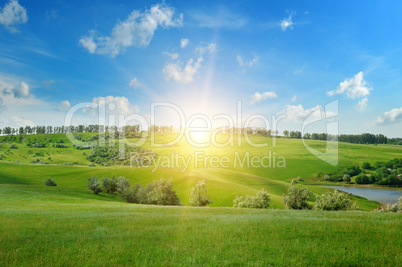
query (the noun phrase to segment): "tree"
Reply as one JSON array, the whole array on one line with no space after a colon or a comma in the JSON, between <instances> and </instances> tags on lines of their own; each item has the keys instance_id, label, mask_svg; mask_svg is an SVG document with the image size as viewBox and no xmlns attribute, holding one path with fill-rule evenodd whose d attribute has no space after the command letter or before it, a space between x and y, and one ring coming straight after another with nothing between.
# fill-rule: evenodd
<instances>
[{"instance_id":1,"label":"tree","mask_svg":"<svg viewBox=\"0 0 402 267\"><path fill-rule=\"evenodd\" d=\"M312 193L308 188L302 188L291 185L288 189L287 194L283 196L283 201L285 205L288 209L294 209L298 210L305 209L311 209L311 207L307 202Z\"/></svg>"},{"instance_id":2,"label":"tree","mask_svg":"<svg viewBox=\"0 0 402 267\"><path fill-rule=\"evenodd\" d=\"M362 167L363 169L370 170L372 168L369 162L363 162Z\"/></svg>"},{"instance_id":3,"label":"tree","mask_svg":"<svg viewBox=\"0 0 402 267\"><path fill-rule=\"evenodd\" d=\"M117 188L117 181L114 177L114 176L110 179L106 177L103 177L102 180L102 188L104 192L112 194L112 193L116 192Z\"/></svg>"},{"instance_id":4,"label":"tree","mask_svg":"<svg viewBox=\"0 0 402 267\"><path fill-rule=\"evenodd\" d=\"M172 180L166 180L163 178L159 179L161 180L156 180L146 186L145 191L147 192L148 202L149 204L160 205L181 205L181 203L177 195L175 190L173 190L172 184Z\"/></svg>"},{"instance_id":5,"label":"tree","mask_svg":"<svg viewBox=\"0 0 402 267\"><path fill-rule=\"evenodd\" d=\"M284 136L289 137L289 131L288 130L284 130L283 133Z\"/></svg>"},{"instance_id":6,"label":"tree","mask_svg":"<svg viewBox=\"0 0 402 267\"><path fill-rule=\"evenodd\" d=\"M93 176L88 178L87 179L88 188L93 191L94 194L98 194L103 191L102 190L100 186L100 184L97 176Z\"/></svg>"},{"instance_id":7,"label":"tree","mask_svg":"<svg viewBox=\"0 0 402 267\"><path fill-rule=\"evenodd\" d=\"M349 174L345 174L343 177L343 181L347 183L350 183L351 181L350 175Z\"/></svg>"},{"instance_id":8,"label":"tree","mask_svg":"<svg viewBox=\"0 0 402 267\"><path fill-rule=\"evenodd\" d=\"M264 209L268 209L270 204L270 195L263 189L262 189L254 196L250 196L242 197L244 196L236 197L233 201L233 207L242 208L251 208Z\"/></svg>"},{"instance_id":9,"label":"tree","mask_svg":"<svg viewBox=\"0 0 402 267\"><path fill-rule=\"evenodd\" d=\"M332 191L329 191L323 194L319 197L318 196L314 206L317 210L337 211L340 210L350 210L357 209L357 208L356 204L351 201L348 196L348 195L343 193L336 190Z\"/></svg>"},{"instance_id":10,"label":"tree","mask_svg":"<svg viewBox=\"0 0 402 267\"><path fill-rule=\"evenodd\" d=\"M189 201L192 206L205 206L211 203L213 203L209 198L209 196L206 187L206 181L204 180L198 182L195 187L192 188L190 195Z\"/></svg>"},{"instance_id":11,"label":"tree","mask_svg":"<svg viewBox=\"0 0 402 267\"><path fill-rule=\"evenodd\" d=\"M130 187L130 183L129 182L125 177L121 176L117 178L116 187L117 192L122 195L123 194L128 191Z\"/></svg>"}]
</instances>

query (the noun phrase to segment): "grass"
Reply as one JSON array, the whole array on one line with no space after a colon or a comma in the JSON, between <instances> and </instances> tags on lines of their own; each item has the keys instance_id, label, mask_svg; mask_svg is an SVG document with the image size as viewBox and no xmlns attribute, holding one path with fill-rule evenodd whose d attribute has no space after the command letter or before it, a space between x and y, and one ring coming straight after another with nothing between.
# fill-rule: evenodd
<instances>
[{"instance_id":1,"label":"grass","mask_svg":"<svg viewBox=\"0 0 402 267\"><path fill-rule=\"evenodd\" d=\"M228 156L232 164L226 168L213 168L201 165L196 167L192 158L188 169L171 166L156 169L124 166L90 167L85 155L90 150L77 150L62 134L29 136L25 138L52 138L63 139L68 148L29 148L23 143L12 142L19 148L11 150L7 141L0 146L0 155L6 155L0 162L0 266L123 265L251 265L255 266L284 265L329 265L396 266L401 263L402 214L369 212L376 208L380 203L353 196L363 211L333 212L284 210L282 196L286 191L292 178L303 177L302 186L306 186L316 194L321 194L331 189L315 185L318 181L314 178L317 173L331 172L340 167L365 162L385 161L401 156L401 148L397 146L339 144L339 165L334 167L316 158L307 151L300 140L282 138L274 139L252 135L252 141L270 144L265 148L254 148L244 141L241 146L235 145L222 149L211 147L195 149L183 141L173 146L164 146L153 148L161 157L168 156L173 152L188 157L193 157L195 151L203 152L205 156ZM159 207L124 203L118 196L104 193L95 196L87 187L86 178L94 175L99 177L124 176L132 183L145 184L162 177L173 179L174 188L184 205L188 205L190 190L199 180L207 179L207 189L214 203L208 208L178 207ZM286 168L262 168L234 166L235 153L260 157L272 154L286 158ZM253 195L263 187L271 196L270 210L237 209L231 208L233 199L241 195ZM163 143L172 139L174 134L159 134L156 141ZM309 140L309 145L319 150L324 148L326 142ZM35 154L44 154L38 159L50 163L46 165L29 164L36 158ZM48 178L55 180L58 187L45 186L44 181ZM217 140L222 143L226 141L227 135L220 135ZM58 165L75 162L73 166ZM93 134L82 134L86 139ZM143 147L151 148L149 141Z\"/></svg>"},{"instance_id":2,"label":"grass","mask_svg":"<svg viewBox=\"0 0 402 267\"><path fill-rule=\"evenodd\" d=\"M250 265L348 265L377 266L381 265L396 266L401 262L402 215L360 211L348 212L293 211L285 210L256 210L223 208L161 207L121 203L83 192L74 192L65 191L60 194L60 188L42 186L33 189L26 185L7 185L0 188L0 226L1 266L44 266L77 265L81 266L110 265Z\"/></svg>"}]
</instances>

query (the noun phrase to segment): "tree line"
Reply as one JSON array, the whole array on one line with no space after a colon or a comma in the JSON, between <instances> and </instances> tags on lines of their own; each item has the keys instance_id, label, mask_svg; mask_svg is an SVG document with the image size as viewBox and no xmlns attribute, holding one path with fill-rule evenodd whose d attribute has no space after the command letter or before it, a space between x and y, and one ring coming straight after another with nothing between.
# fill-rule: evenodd
<instances>
[{"instance_id":1,"label":"tree line","mask_svg":"<svg viewBox=\"0 0 402 267\"><path fill-rule=\"evenodd\" d=\"M74 133L111 132L137 133L141 131L140 125L128 125L123 127L99 125L95 125L59 126L60 127L46 126L28 126L16 128L8 127L0 128L0 134L7 135L40 134ZM283 130L283 136L285 137L299 139L303 139L336 141L359 144L387 144L402 145L402 138L389 138L382 134L372 134L368 133L358 134L352 134L330 135L326 133L305 133L304 135L299 131L293 131ZM243 128L231 127L220 127L217 132L235 134L252 134L264 136L278 136L280 131L273 131L269 129L248 127ZM155 133L173 133L183 131L182 127L176 128L171 125L151 125L148 130Z\"/></svg>"}]
</instances>

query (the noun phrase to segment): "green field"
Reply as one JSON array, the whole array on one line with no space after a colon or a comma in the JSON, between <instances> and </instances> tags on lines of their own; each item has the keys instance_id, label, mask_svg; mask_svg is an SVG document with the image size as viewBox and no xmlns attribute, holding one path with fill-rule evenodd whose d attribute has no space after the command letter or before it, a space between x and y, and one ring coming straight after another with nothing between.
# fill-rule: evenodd
<instances>
[{"instance_id":1,"label":"green field","mask_svg":"<svg viewBox=\"0 0 402 267\"><path fill-rule=\"evenodd\" d=\"M303 145L301 140L282 138L273 139L259 136L251 136L253 142L267 142L270 146L263 148L254 148L243 141L241 146L218 148L211 147L195 149L184 140L172 146L152 147L149 141L143 147L153 149L162 158L173 153L192 158L196 150L204 156L229 157L230 163L227 168L212 168L209 163L195 165L194 157L185 171L179 167L156 167L102 166L90 167L86 155L91 150L78 150L61 134L27 136L23 139L44 138L63 139L68 148L28 148L25 143L12 142L18 149L9 149L10 142L1 142L0 155L4 155L0 161L0 266L17 265L178 265L334 265L395 266L401 263L402 214L369 212L378 207L379 203L352 196L363 211L334 212L285 210L281 199L294 177L302 177L304 185L318 195L330 190L316 185L322 182L315 178L318 173L327 173L344 166L391 159L402 156L401 147L388 145L360 145L339 143L339 166L332 166L311 155ZM213 203L208 208L176 207L162 207L128 204L115 195L106 194L94 195L87 187L86 178L94 175L99 177L124 176L132 183L145 184L162 177L173 179L174 187L183 205L187 206L191 188L200 180L207 180L207 188ZM236 209L231 207L236 196L255 194L262 187L271 195L271 205L269 210ZM285 158L287 167L270 167L234 166L235 153L259 157L273 155ZM160 144L174 139L174 134L159 134L156 139ZM309 141L309 145L320 150L325 150L325 141ZM48 187L43 184L47 177L57 181L57 187ZM37 158L50 164L29 164ZM219 142L224 143L228 136L223 134L218 137ZM87 138L94 134L80 134Z\"/></svg>"}]
</instances>

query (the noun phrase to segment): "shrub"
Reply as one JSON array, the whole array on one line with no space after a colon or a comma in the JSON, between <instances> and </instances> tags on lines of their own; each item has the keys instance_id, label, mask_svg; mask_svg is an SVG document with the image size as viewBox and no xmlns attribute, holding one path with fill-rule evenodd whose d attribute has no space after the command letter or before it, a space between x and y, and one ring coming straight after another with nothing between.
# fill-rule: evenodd
<instances>
[{"instance_id":1,"label":"shrub","mask_svg":"<svg viewBox=\"0 0 402 267\"><path fill-rule=\"evenodd\" d=\"M383 205L378 210L378 211L383 212L397 212L398 210L398 203L393 204L387 203Z\"/></svg>"},{"instance_id":2,"label":"shrub","mask_svg":"<svg viewBox=\"0 0 402 267\"><path fill-rule=\"evenodd\" d=\"M357 176L355 180L357 184L370 184L370 180L365 174L361 173L361 174Z\"/></svg>"},{"instance_id":3,"label":"shrub","mask_svg":"<svg viewBox=\"0 0 402 267\"><path fill-rule=\"evenodd\" d=\"M106 192L111 194L117 191L117 181L114 177L114 176L110 179L106 177L103 177L102 180L102 191Z\"/></svg>"},{"instance_id":4,"label":"shrub","mask_svg":"<svg viewBox=\"0 0 402 267\"><path fill-rule=\"evenodd\" d=\"M151 183L148 184L145 189L147 193L148 202L149 204L160 205L181 205L181 203L176 193L176 191L174 191L172 187L172 183L171 179L167 181L163 178L159 179L161 180L156 180Z\"/></svg>"},{"instance_id":5,"label":"shrub","mask_svg":"<svg viewBox=\"0 0 402 267\"><path fill-rule=\"evenodd\" d=\"M336 190L332 191L329 191L319 197L318 196L314 206L317 210L337 211L340 210L348 210L357 209L357 207L355 203L354 203L350 200L348 195L343 193Z\"/></svg>"},{"instance_id":6,"label":"shrub","mask_svg":"<svg viewBox=\"0 0 402 267\"><path fill-rule=\"evenodd\" d=\"M190 193L190 196L189 201L192 206L205 206L213 202L209 199L209 196L206 187L206 181L204 180L198 182L195 187L193 187Z\"/></svg>"},{"instance_id":7,"label":"shrub","mask_svg":"<svg viewBox=\"0 0 402 267\"><path fill-rule=\"evenodd\" d=\"M48 186L57 186L56 182L55 181L50 179L49 177L47 180L46 178L45 185Z\"/></svg>"},{"instance_id":8,"label":"shrub","mask_svg":"<svg viewBox=\"0 0 402 267\"><path fill-rule=\"evenodd\" d=\"M95 167L96 165L96 164L92 162L93 163L91 163L87 166L91 167Z\"/></svg>"},{"instance_id":9,"label":"shrub","mask_svg":"<svg viewBox=\"0 0 402 267\"><path fill-rule=\"evenodd\" d=\"M127 191L128 191L130 187L130 183L129 182L125 177L121 176L117 178L116 187L116 191L121 195L122 195Z\"/></svg>"},{"instance_id":10,"label":"shrub","mask_svg":"<svg viewBox=\"0 0 402 267\"><path fill-rule=\"evenodd\" d=\"M98 194L103 191L102 190L100 186L99 181L96 175L92 177L88 178L87 179L88 188L93 191L94 194Z\"/></svg>"},{"instance_id":11,"label":"shrub","mask_svg":"<svg viewBox=\"0 0 402 267\"><path fill-rule=\"evenodd\" d=\"M285 205L288 209L294 209L298 210L305 209L311 209L311 207L308 203L307 201L312 194L312 192L307 188L299 188L294 186L290 186L288 190L286 195L283 196L283 201Z\"/></svg>"},{"instance_id":12,"label":"shrub","mask_svg":"<svg viewBox=\"0 0 402 267\"><path fill-rule=\"evenodd\" d=\"M398 200L398 208L401 213L402 211L402 198L401 196Z\"/></svg>"},{"instance_id":13,"label":"shrub","mask_svg":"<svg viewBox=\"0 0 402 267\"><path fill-rule=\"evenodd\" d=\"M343 181L347 183L350 183L351 181L350 175L349 174L345 174L343 177Z\"/></svg>"},{"instance_id":14,"label":"shrub","mask_svg":"<svg viewBox=\"0 0 402 267\"><path fill-rule=\"evenodd\" d=\"M269 208L270 200L270 195L263 189L262 189L254 196L250 196L242 197L244 196L236 197L233 201L233 207L242 208L252 208L265 209Z\"/></svg>"},{"instance_id":15,"label":"shrub","mask_svg":"<svg viewBox=\"0 0 402 267\"><path fill-rule=\"evenodd\" d=\"M10 144L9 147L11 149L18 149L18 147L14 144Z\"/></svg>"},{"instance_id":16,"label":"shrub","mask_svg":"<svg viewBox=\"0 0 402 267\"><path fill-rule=\"evenodd\" d=\"M122 196L123 196L128 203L145 204L149 204L148 201L147 194L143 186L138 184L134 185L131 190L128 190L124 192Z\"/></svg>"},{"instance_id":17,"label":"shrub","mask_svg":"<svg viewBox=\"0 0 402 267\"><path fill-rule=\"evenodd\" d=\"M351 166L346 169L346 174L348 174L352 177L360 174L361 173L361 169L357 166Z\"/></svg>"},{"instance_id":18,"label":"shrub","mask_svg":"<svg viewBox=\"0 0 402 267\"><path fill-rule=\"evenodd\" d=\"M363 169L370 170L372 168L369 162L363 162L362 167Z\"/></svg>"},{"instance_id":19,"label":"shrub","mask_svg":"<svg viewBox=\"0 0 402 267\"><path fill-rule=\"evenodd\" d=\"M331 179L330 175L326 174L325 176L324 174L324 180L328 181L332 180Z\"/></svg>"}]
</instances>

